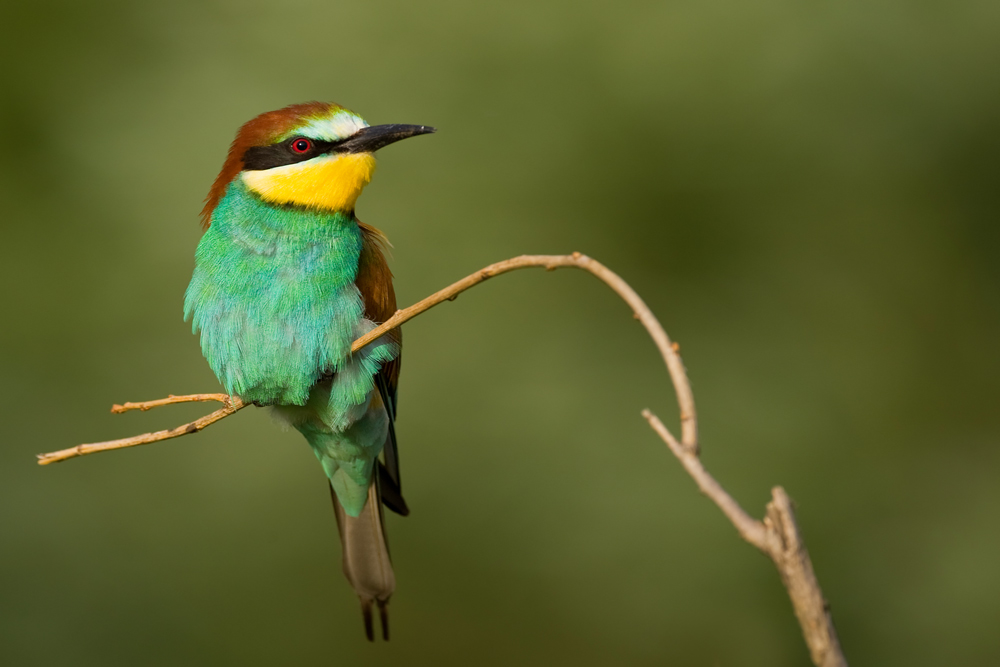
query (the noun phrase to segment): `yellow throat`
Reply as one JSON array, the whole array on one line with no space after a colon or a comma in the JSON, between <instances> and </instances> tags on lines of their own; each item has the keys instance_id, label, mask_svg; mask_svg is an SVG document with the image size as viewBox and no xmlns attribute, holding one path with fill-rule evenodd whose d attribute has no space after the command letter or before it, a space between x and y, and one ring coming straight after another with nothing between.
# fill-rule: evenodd
<instances>
[{"instance_id":1,"label":"yellow throat","mask_svg":"<svg viewBox=\"0 0 1000 667\"><path fill-rule=\"evenodd\" d=\"M266 201L277 204L294 204L314 208L337 211L351 211L363 189L370 181L377 162L372 153L334 154L297 163L264 170L242 172L242 179L247 186Z\"/></svg>"}]
</instances>

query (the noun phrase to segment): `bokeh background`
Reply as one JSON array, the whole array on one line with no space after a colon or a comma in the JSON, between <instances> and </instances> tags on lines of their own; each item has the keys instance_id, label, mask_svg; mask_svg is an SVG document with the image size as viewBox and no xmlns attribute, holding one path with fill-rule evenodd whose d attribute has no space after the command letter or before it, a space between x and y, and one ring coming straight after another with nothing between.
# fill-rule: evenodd
<instances>
[{"instance_id":1,"label":"bokeh background","mask_svg":"<svg viewBox=\"0 0 1000 667\"><path fill-rule=\"evenodd\" d=\"M582 272L524 272L497 279L407 325L398 428L410 517L388 519L399 585L392 603L393 641L372 647L364 640L357 603L342 576L332 511L319 467L297 433L282 431L263 410L247 410L194 438L40 468L35 453L172 426L211 409L196 405L112 417L110 403L218 389L180 310L198 239L200 204L240 123L263 111L310 99L339 101L374 122L432 123L440 132L386 149L357 214L390 235L400 304L408 304L490 262L522 253L588 252L620 273L641 293L681 345L700 411L705 462L748 511L759 516L775 483L790 491L851 665L1000 665L1000 186L1000 5L995 0L792 2L356 2L5 2L0 9L0 115L2 443L0 450L0 662L6 665L590 664L803 665L809 657L772 564L745 544L695 487L638 414L648 406L676 425L671 385L651 343L610 291Z\"/></svg>"}]
</instances>

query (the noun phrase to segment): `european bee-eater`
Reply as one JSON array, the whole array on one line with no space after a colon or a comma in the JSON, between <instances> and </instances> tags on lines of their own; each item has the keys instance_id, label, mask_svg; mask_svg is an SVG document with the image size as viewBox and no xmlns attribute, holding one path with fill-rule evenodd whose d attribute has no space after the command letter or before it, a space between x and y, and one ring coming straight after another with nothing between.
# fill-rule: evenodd
<instances>
[{"instance_id":1,"label":"european bee-eater","mask_svg":"<svg viewBox=\"0 0 1000 667\"><path fill-rule=\"evenodd\" d=\"M360 598L367 637L373 639L372 604L380 610L384 638L388 639L387 603L396 586L384 529L382 505L404 516L409 512L401 494L394 426L401 346L399 331L379 338L354 355L350 343L390 317L397 309L391 275L382 251L387 240L381 232L355 218L355 202L373 175L376 150L401 139L435 131L423 125L369 125L362 118L337 104L311 102L265 113L241 126L222 169L211 188L202 213L205 232L197 248L194 273L186 293L185 316L201 334L202 352L228 393L267 407L304 435L328 477L342 545L344 573Z\"/></svg>"}]
</instances>

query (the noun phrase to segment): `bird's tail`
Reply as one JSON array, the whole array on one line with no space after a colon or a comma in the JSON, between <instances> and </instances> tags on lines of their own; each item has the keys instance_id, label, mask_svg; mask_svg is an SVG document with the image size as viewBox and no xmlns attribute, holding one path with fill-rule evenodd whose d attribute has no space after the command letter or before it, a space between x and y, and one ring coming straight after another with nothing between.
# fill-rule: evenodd
<instances>
[{"instance_id":1,"label":"bird's tail","mask_svg":"<svg viewBox=\"0 0 1000 667\"><path fill-rule=\"evenodd\" d=\"M376 475L369 487L367 500L361 513L356 517L348 515L331 489L343 554L343 570L347 579L360 598L366 633L369 640L374 642L373 603L378 607L382 628L383 640L389 640L387 603L395 589L395 578L390 558L379 491L379 475Z\"/></svg>"}]
</instances>

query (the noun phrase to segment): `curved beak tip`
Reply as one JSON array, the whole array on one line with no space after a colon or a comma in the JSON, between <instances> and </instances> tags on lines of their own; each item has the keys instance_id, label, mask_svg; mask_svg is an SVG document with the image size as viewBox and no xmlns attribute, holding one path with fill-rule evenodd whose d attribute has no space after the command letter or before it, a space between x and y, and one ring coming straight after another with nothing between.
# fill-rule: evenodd
<instances>
[{"instance_id":1,"label":"curved beak tip","mask_svg":"<svg viewBox=\"0 0 1000 667\"><path fill-rule=\"evenodd\" d=\"M396 125L390 127L398 128L397 132L400 138L407 138L411 136L416 136L426 134L431 134L437 131L435 127L422 125Z\"/></svg>"}]
</instances>

